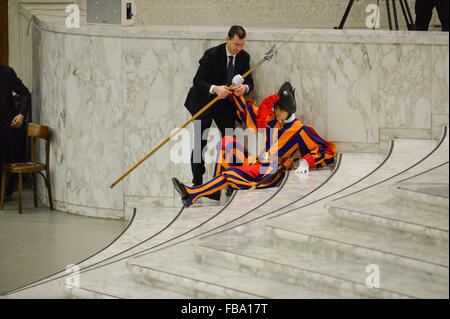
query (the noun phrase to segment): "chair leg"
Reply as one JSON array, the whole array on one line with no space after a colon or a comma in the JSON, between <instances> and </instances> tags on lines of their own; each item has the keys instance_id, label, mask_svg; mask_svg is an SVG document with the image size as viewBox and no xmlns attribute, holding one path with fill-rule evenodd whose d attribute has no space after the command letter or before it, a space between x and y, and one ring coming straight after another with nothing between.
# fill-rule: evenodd
<instances>
[{"instance_id":1,"label":"chair leg","mask_svg":"<svg viewBox=\"0 0 450 319\"><path fill-rule=\"evenodd\" d=\"M19 214L23 213L22 212L22 173L18 173L18 186L19 202Z\"/></svg>"},{"instance_id":2,"label":"chair leg","mask_svg":"<svg viewBox=\"0 0 450 319\"><path fill-rule=\"evenodd\" d=\"M4 204L4 199L6 183L6 170L4 169L2 169L2 176L1 191L0 208L0 210L3 210Z\"/></svg>"},{"instance_id":3,"label":"chair leg","mask_svg":"<svg viewBox=\"0 0 450 319\"><path fill-rule=\"evenodd\" d=\"M49 168L47 166L46 170L47 186L48 191L49 205L51 210L55 209L53 207L52 193L51 184Z\"/></svg>"},{"instance_id":4,"label":"chair leg","mask_svg":"<svg viewBox=\"0 0 450 319\"><path fill-rule=\"evenodd\" d=\"M37 192L36 174L37 173L32 173L33 190L34 196L34 207L38 207Z\"/></svg>"}]
</instances>

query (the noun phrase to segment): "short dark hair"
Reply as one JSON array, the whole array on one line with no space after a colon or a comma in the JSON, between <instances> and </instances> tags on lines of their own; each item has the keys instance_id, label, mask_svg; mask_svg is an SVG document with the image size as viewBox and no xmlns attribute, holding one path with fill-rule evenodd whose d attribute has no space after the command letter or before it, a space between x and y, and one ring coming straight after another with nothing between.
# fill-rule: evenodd
<instances>
[{"instance_id":1,"label":"short dark hair","mask_svg":"<svg viewBox=\"0 0 450 319\"><path fill-rule=\"evenodd\" d=\"M237 25L235 25L231 27L228 33L228 37L231 39L233 39L236 34L240 40L246 38L246 33L245 29L241 26Z\"/></svg>"}]
</instances>

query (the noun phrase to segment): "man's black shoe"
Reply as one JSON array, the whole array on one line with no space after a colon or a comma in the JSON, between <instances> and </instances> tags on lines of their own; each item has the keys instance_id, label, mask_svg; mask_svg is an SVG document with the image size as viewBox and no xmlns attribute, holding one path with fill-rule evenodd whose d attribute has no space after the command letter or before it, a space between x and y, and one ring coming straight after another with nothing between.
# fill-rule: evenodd
<instances>
[{"instance_id":1,"label":"man's black shoe","mask_svg":"<svg viewBox=\"0 0 450 319\"><path fill-rule=\"evenodd\" d=\"M231 197L234 191L234 189L228 189L227 187L226 191L226 195L227 197Z\"/></svg>"},{"instance_id":2,"label":"man's black shoe","mask_svg":"<svg viewBox=\"0 0 450 319\"><path fill-rule=\"evenodd\" d=\"M205 196L205 197L218 201L220 201L220 198L221 192L219 191L212 194L206 195Z\"/></svg>"},{"instance_id":3,"label":"man's black shoe","mask_svg":"<svg viewBox=\"0 0 450 319\"><path fill-rule=\"evenodd\" d=\"M172 178L172 181L174 185L175 190L181 195L182 199L183 205L187 208L192 205L192 201L189 196L184 185L177 179L176 178Z\"/></svg>"}]
</instances>

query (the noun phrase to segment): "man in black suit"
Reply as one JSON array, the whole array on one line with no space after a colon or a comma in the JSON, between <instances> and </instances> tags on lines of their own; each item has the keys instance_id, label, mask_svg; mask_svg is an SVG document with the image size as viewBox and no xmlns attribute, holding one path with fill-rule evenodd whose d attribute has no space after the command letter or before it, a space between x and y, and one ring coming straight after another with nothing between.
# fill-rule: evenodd
<instances>
[{"instance_id":1,"label":"man in black suit","mask_svg":"<svg viewBox=\"0 0 450 319\"><path fill-rule=\"evenodd\" d=\"M435 6L437 11L439 19L442 25L442 31L449 31L449 0L416 0L415 5L416 20L415 23L415 29L421 31L427 31L432 17L432 11Z\"/></svg>"},{"instance_id":2,"label":"man in black suit","mask_svg":"<svg viewBox=\"0 0 450 319\"><path fill-rule=\"evenodd\" d=\"M250 69L250 57L248 53L243 50L246 39L246 31L240 26L232 26L229 31L225 43L207 50L199 61L200 65L193 80L193 85L189 91L185 102L185 106L193 116L194 115L217 96L222 97L198 118L194 122L194 147L191 156L191 167L193 175L193 183L195 187L203 183L203 175L205 172L205 168L203 156L205 149L207 137L202 134L210 128L213 120L224 137L226 128L235 129L235 112L232 100L227 96L232 93L227 87L232 83L233 76L243 74ZM235 95L239 96L250 92L253 88L253 81L250 75L245 78L245 82L233 90Z\"/></svg>"},{"instance_id":3,"label":"man in black suit","mask_svg":"<svg viewBox=\"0 0 450 319\"><path fill-rule=\"evenodd\" d=\"M31 101L31 96L29 91L18 77L13 69L7 66L0 65L0 165L4 163L14 162L19 142L15 140L16 135L14 130L20 128L30 107ZM17 111L14 106L13 99L13 91L20 97L19 110ZM5 194L10 197L13 191L13 183L8 183L8 184ZM0 183L1 181L1 174L0 176Z\"/></svg>"}]
</instances>

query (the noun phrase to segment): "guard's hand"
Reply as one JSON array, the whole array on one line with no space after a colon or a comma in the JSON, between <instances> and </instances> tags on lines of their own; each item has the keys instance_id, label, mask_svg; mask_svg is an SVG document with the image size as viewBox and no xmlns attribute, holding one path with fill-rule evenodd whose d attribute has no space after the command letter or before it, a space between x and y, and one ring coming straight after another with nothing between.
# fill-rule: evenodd
<instances>
[{"instance_id":1,"label":"guard's hand","mask_svg":"<svg viewBox=\"0 0 450 319\"><path fill-rule=\"evenodd\" d=\"M299 163L299 167L296 169L295 173L300 174L309 173L309 163L305 159L301 159Z\"/></svg>"},{"instance_id":2,"label":"guard's hand","mask_svg":"<svg viewBox=\"0 0 450 319\"><path fill-rule=\"evenodd\" d=\"M232 91L227 89L229 88L228 87L223 85L221 86L214 86L213 91L215 94L222 98L223 98L233 93L232 92Z\"/></svg>"},{"instance_id":3,"label":"guard's hand","mask_svg":"<svg viewBox=\"0 0 450 319\"><path fill-rule=\"evenodd\" d=\"M14 117L10 125L10 127L14 128L18 128L22 126L24 120L24 116L22 114L18 114L18 115Z\"/></svg>"}]
</instances>

